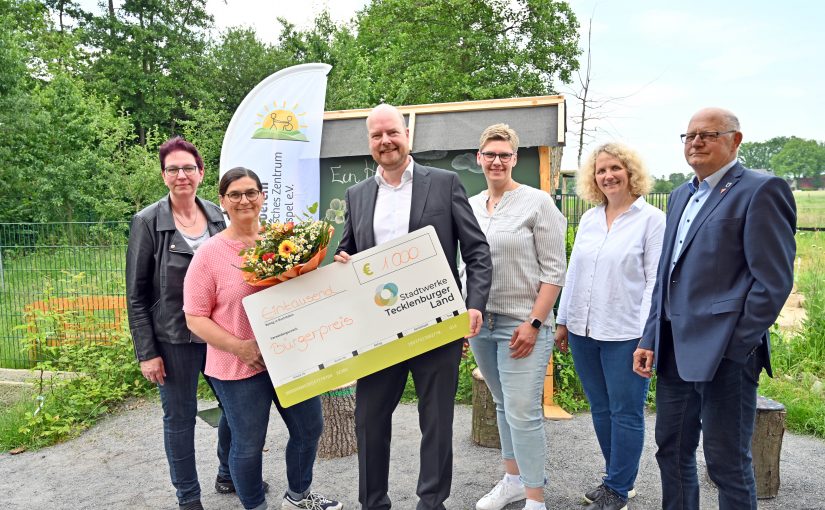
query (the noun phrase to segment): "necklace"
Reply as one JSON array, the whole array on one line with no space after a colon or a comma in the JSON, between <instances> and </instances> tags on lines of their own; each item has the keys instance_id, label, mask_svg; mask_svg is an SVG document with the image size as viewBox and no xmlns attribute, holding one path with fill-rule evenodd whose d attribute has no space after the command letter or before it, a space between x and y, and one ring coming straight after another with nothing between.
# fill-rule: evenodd
<instances>
[{"instance_id":1,"label":"necklace","mask_svg":"<svg viewBox=\"0 0 825 510\"><path fill-rule=\"evenodd\" d=\"M180 216L176 215L178 214L173 211L173 215L178 221L182 227L186 228L190 228L194 226L197 222L198 220L198 216L196 212L195 217L192 223L188 225L182 220Z\"/></svg>"},{"instance_id":2,"label":"necklace","mask_svg":"<svg viewBox=\"0 0 825 510\"><path fill-rule=\"evenodd\" d=\"M251 248L255 246L258 238L257 234L251 238L247 235L240 233L241 232L230 231L230 229L227 229L222 232L228 238L241 243L247 248Z\"/></svg>"}]
</instances>

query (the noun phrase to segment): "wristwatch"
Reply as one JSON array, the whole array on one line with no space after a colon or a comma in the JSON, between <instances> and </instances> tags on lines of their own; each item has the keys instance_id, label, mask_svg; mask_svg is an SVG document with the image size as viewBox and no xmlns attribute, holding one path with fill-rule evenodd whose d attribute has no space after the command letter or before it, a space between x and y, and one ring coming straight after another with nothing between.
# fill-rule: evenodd
<instances>
[{"instance_id":1,"label":"wristwatch","mask_svg":"<svg viewBox=\"0 0 825 510\"><path fill-rule=\"evenodd\" d=\"M538 330L540 330L543 324L543 323L540 319L533 317L532 316L529 320L530 325L534 328Z\"/></svg>"}]
</instances>

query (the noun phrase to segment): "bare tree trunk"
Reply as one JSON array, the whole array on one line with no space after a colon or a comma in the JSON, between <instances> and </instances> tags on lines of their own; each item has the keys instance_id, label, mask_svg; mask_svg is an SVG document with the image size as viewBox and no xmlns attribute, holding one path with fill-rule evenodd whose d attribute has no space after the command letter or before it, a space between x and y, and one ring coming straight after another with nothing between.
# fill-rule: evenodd
<instances>
[{"instance_id":1,"label":"bare tree trunk","mask_svg":"<svg viewBox=\"0 0 825 510\"><path fill-rule=\"evenodd\" d=\"M324 419L324 429L319 442L317 455L322 458L337 458L349 456L357 452L357 439L355 433L354 411L355 407L355 382L328 392L321 395L322 408Z\"/></svg>"}]
</instances>

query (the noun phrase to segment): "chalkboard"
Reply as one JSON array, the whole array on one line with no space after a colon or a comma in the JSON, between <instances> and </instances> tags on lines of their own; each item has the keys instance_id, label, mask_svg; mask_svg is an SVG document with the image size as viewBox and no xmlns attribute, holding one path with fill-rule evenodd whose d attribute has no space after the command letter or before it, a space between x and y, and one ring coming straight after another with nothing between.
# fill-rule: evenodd
<instances>
[{"instance_id":1,"label":"chalkboard","mask_svg":"<svg viewBox=\"0 0 825 510\"><path fill-rule=\"evenodd\" d=\"M325 262L331 261L340 239L344 224L345 212L345 193L347 188L368 178L374 178L376 164L370 155L322 158L320 162L321 182L319 215L328 219L336 229ZM477 194L486 188L486 182L481 168L476 164L476 150L456 150L454 151L431 151L413 154L413 158L420 164L455 171L458 175L467 192L468 197ZM539 163L538 148L519 148L518 155L518 162L513 171L513 180L539 189Z\"/></svg>"}]
</instances>

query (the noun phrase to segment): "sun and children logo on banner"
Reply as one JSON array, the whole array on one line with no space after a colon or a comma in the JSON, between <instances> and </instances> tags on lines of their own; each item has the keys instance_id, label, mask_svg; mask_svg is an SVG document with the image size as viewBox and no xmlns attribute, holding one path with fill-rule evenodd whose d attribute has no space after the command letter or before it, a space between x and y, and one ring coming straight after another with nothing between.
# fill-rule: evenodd
<instances>
[{"instance_id":1,"label":"sun and children logo on banner","mask_svg":"<svg viewBox=\"0 0 825 510\"><path fill-rule=\"evenodd\" d=\"M261 213L261 220L284 223L295 221L312 208L311 215L317 219L317 209L311 207L320 201L320 151L327 75L332 67L326 64L303 64L280 70L264 79L243 100L233 116L225 134L220 157L220 174L239 166L251 169L260 177L265 197Z\"/></svg>"}]
</instances>

